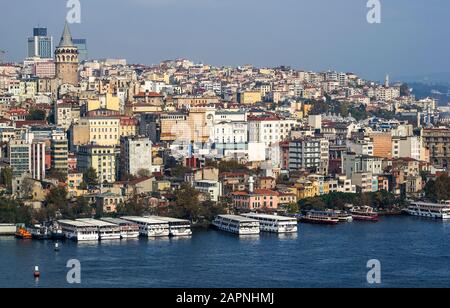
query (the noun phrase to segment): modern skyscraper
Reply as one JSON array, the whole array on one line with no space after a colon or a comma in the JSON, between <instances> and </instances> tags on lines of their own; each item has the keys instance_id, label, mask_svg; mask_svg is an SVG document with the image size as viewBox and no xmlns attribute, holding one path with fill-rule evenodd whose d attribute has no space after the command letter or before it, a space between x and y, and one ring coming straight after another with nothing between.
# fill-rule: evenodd
<instances>
[{"instance_id":1,"label":"modern skyscraper","mask_svg":"<svg viewBox=\"0 0 450 308\"><path fill-rule=\"evenodd\" d=\"M47 35L47 28L33 28L33 36L28 38L28 57L52 58L53 46L53 38Z\"/></svg>"},{"instance_id":2,"label":"modern skyscraper","mask_svg":"<svg viewBox=\"0 0 450 308\"><path fill-rule=\"evenodd\" d=\"M78 54L79 62L82 62L88 60L88 56L87 41L86 39L73 39L73 42L75 46L76 46L78 50Z\"/></svg>"},{"instance_id":3,"label":"modern skyscraper","mask_svg":"<svg viewBox=\"0 0 450 308\"><path fill-rule=\"evenodd\" d=\"M67 21L59 44L55 51L56 71L57 78L61 80L63 84L67 84L78 85L78 52L77 48L74 44L72 38L69 28Z\"/></svg>"}]
</instances>

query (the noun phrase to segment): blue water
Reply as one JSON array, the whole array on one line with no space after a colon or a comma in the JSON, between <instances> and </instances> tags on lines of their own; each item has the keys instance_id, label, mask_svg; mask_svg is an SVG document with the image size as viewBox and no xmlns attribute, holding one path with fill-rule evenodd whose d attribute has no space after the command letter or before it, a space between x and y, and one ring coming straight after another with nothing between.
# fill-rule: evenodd
<instances>
[{"instance_id":1,"label":"blue water","mask_svg":"<svg viewBox=\"0 0 450 308\"><path fill-rule=\"evenodd\" d=\"M427 220L410 217L383 217L379 223L356 222L331 226L300 224L298 234L290 235L263 234L259 236L240 237L214 230L196 230L191 238L156 239L144 239L112 242L92 243L63 242L59 252L54 251L52 241L20 241L10 237L0 237L0 287L75 287L66 282L66 262L70 259L78 259L81 263L81 283L78 287L259 287L375 287L367 283L367 260L378 259L381 263L381 284L376 287L450 287L450 222ZM39 266L42 275L38 282L32 276L35 264Z\"/></svg>"}]
</instances>

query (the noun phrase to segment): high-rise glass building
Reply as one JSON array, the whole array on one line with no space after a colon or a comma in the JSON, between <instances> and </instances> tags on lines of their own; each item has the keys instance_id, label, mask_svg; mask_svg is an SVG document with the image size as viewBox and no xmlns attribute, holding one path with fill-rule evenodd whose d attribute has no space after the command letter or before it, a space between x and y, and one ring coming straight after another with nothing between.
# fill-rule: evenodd
<instances>
[{"instance_id":1,"label":"high-rise glass building","mask_svg":"<svg viewBox=\"0 0 450 308\"><path fill-rule=\"evenodd\" d=\"M82 62L88 60L87 39L73 39L73 44L77 47L78 51L78 54L79 62Z\"/></svg>"},{"instance_id":2,"label":"high-rise glass building","mask_svg":"<svg viewBox=\"0 0 450 308\"><path fill-rule=\"evenodd\" d=\"M52 58L53 58L53 38L47 35L47 28L33 28L33 36L28 38L28 57Z\"/></svg>"}]
</instances>

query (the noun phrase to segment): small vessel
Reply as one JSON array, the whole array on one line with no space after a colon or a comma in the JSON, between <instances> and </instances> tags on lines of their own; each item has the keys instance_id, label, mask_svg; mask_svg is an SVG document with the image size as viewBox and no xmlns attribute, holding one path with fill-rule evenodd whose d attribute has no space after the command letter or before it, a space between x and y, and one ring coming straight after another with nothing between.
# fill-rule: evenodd
<instances>
[{"instance_id":1,"label":"small vessel","mask_svg":"<svg viewBox=\"0 0 450 308\"><path fill-rule=\"evenodd\" d=\"M335 225L339 223L339 219L327 211L321 211L311 210L305 215L301 217L300 216L300 221L307 223L320 224L331 225Z\"/></svg>"},{"instance_id":2,"label":"small vessel","mask_svg":"<svg viewBox=\"0 0 450 308\"><path fill-rule=\"evenodd\" d=\"M377 222L379 219L378 213L371 207L369 206L357 206L352 208L351 207L350 211L354 220L362 221L366 221Z\"/></svg>"},{"instance_id":3,"label":"small vessel","mask_svg":"<svg viewBox=\"0 0 450 308\"><path fill-rule=\"evenodd\" d=\"M59 251L60 249L59 250L59 245L60 244L56 243L55 242L54 251Z\"/></svg>"},{"instance_id":4,"label":"small vessel","mask_svg":"<svg viewBox=\"0 0 450 308\"><path fill-rule=\"evenodd\" d=\"M55 222L47 229L49 229L50 237L53 240L63 240L65 237L62 229L60 225Z\"/></svg>"},{"instance_id":5,"label":"small vessel","mask_svg":"<svg viewBox=\"0 0 450 308\"><path fill-rule=\"evenodd\" d=\"M33 239L41 240L45 240L50 238L51 236L49 229L46 227L38 224L28 229L29 233L31 233Z\"/></svg>"},{"instance_id":6,"label":"small vessel","mask_svg":"<svg viewBox=\"0 0 450 308\"><path fill-rule=\"evenodd\" d=\"M445 220L450 219L450 204L446 203L442 204L433 203L419 202L414 202L406 209L406 213L410 215L429 218L440 219Z\"/></svg>"},{"instance_id":7,"label":"small vessel","mask_svg":"<svg viewBox=\"0 0 450 308\"><path fill-rule=\"evenodd\" d=\"M32 236L30 232L25 229L25 228L20 226L19 228L18 226L15 235L15 237L21 239L32 239Z\"/></svg>"}]
</instances>

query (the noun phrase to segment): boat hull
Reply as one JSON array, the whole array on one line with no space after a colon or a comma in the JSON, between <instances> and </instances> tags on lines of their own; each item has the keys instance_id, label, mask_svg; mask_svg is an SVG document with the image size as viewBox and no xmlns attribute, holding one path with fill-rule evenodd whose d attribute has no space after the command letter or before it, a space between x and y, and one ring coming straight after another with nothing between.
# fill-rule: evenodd
<instances>
[{"instance_id":1,"label":"boat hull","mask_svg":"<svg viewBox=\"0 0 450 308\"><path fill-rule=\"evenodd\" d=\"M358 221L363 221L374 222L378 222L379 220L378 216L370 216L358 215L354 215L352 216L353 220Z\"/></svg>"},{"instance_id":2,"label":"boat hull","mask_svg":"<svg viewBox=\"0 0 450 308\"><path fill-rule=\"evenodd\" d=\"M450 214L439 213L435 213L424 211L417 211L407 210L406 212L410 215L418 217L429 218L435 219L450 220Z\"/></svg>"},{"instance_id":3,"label":"boat hull","mask_svg":"<svg viewBox=\"0 0 450 308\"><path fill-rule=\"evenodd\" d=\"M337 225L339 221L337 220L324 220L320 219L306 218L301 218L300 221L306 223L314 224L331 225Z\"/></svg>"},{"instance_id":4,"label":"boat hull","mask_svg":"<svg viewBox=\"0 0 450 308\"><path fill-rule=\"evenodd\" d=\"M212 225L215 229L226 232L238 235L258 235L260 234L260 230L248 230L250 229L243 230L239 230L231 228L228 228L214 222L213 221Z\"/></svg>"}]
</instances>

